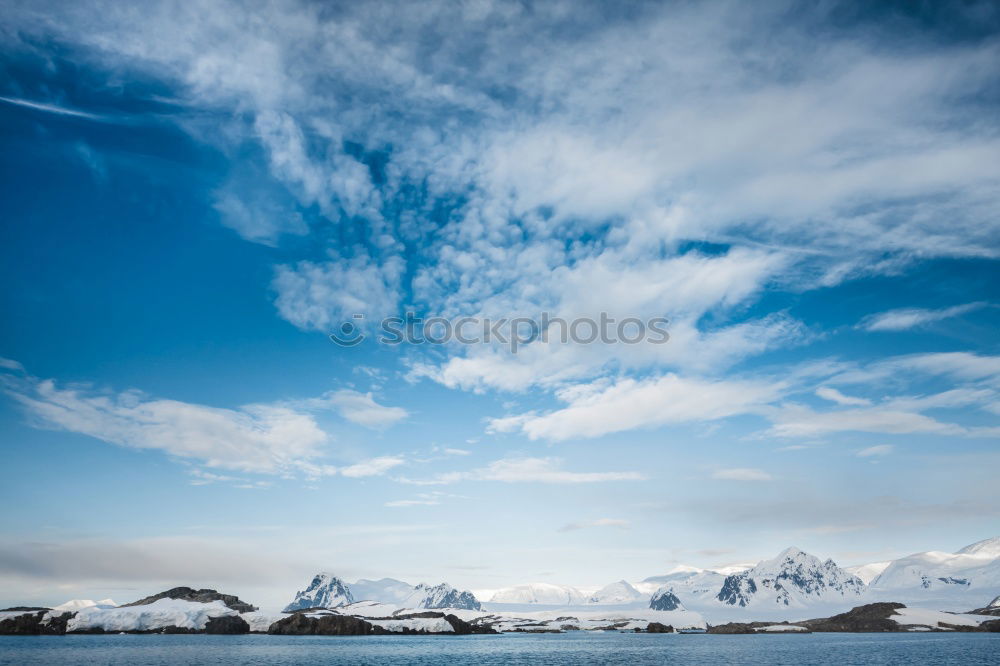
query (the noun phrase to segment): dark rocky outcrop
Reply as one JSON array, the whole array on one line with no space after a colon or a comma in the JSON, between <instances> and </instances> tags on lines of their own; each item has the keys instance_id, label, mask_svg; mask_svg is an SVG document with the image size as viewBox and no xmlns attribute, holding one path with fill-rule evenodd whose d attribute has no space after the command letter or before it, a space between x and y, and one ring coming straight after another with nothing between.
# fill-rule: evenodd
<instances>
[{"instance_id":1,"label":"dark rocky outcrop","mask_svg":"<svg viewBox=\"0 0 1000 666\"><path fill-rule=\"evenodd\" d=\"M0 635L61 635L66 633L66 626L69 619L76 614L72 612L66 612L51 618L47 621L43 621L48 609L29 612L0 621Z\"/></svg>"},{"instance_id":2,"label":"dark rocky outcrop","mask_svg":"<svg viewBox=\"0 0 1000 666\"><path fill-rule=\"evenodd\" d=\"M0 608L0 612L20 612L43 611L48 611L52 609L46 607L38 607L16 606L7 608L1 609Z\"/></svg>"},{"instance_id":3,"label":"dark rocky outcrop","mask_svg":"<svg viewBox=\"0 0 1000 666\"><path fill-rule=\"evenodd\" d=\"M480 634L496 634L497 632L491 627L487 625L467 622L452 614L448 614L443 617L452 627L455 634L459 635Z\"/></svg>"},{"instance_id":4,"label":"dark rocky outcrop","mask_svg":"<svg viewBox=\"0 0 1000 666\"><path fill-rule=\"evenodd\" d=\"M250 633L250 625L242 617L236 616L221 616L208 618L205 628L205 634L245 634Z\"/></svg>"},{"instance_id":5,"label":"dark rocky outcrop","mask_svg":"<svg viewBox=\"0 0 1000 666\"><path fill-rule=\"evenodd\" d=\"M997 596L988 606L969 611L967 613L974 614L1000 616L1000 596Z\"/></svg>"},{"instance_id":6,"label":"dark rocky outcrop","mask_svg":"<svg viewBox=\"0 0 1000 666\"><path fill-rule=\"evenodd\" d=\"M674 633L674 628L670 625L665 625L661 623L657 622L651 622L647 625L646 632L651 633Z\"/></svg>"},{"instance_id":7,"label":"dark rocky outcrop","mask_svg":"<svg viewBox=\"0 0 1000 666\"><path fill-rule=\"evenodd\" d=\"M905 631L904 627L890 618L896 609L905 608L904 603L882 602L864 605L854 608L850 611L827 618L814 619L795 623L816 632L892 632Z\"/></svg>"},{"instance_id":8,"label":"dark rocky outcrop","mask_svg":"<svg viewBox=\"0 0 1000 666\"><path fill-rule=\"evenodd\" d=\"M758 624L761 626L767 626L763 623L736 623L735 622L714 626L709 626L706 632L710 634L751 634L756 633L754 624Z\"/></svg>"},{"instance_id":9,"label":"dark rocky outcrop","mask_svg":"<svg viewBox=\"0 0 1000 666\"><path fill-rule=\"evenodd\" d=\"M980 631L989 632L1000 632L1000 619L996 620L991 620L980 624L979 629Z\"/></svg>"},{"instance_id":10,"label":"dark rocky outcrop","mask_svg":"<svg viewBox=\"0 0 1000 666\"><path fill-rule=\"evenodd\" d=\"M780 624L803 627L813 632L868 633L893 632L907 632L912 627L924 627L932 631L987 632L1000 632L1000 619L987 621L978 626L972 626L939 622L936 626L903 624L897 621L904 619L896 615L895 611L906 607L903 603L883 602L868 604L854 608L850 611L827 618L821 618L789 623L764 622L732 623L710 627L706 633L719 634L740 634L763 633L756 630L765 627ZM804 633L796 631L786 633Z\"/></svg>"},{"instance_id":11,"label":"dark rocky outcrop","mask_svg":"<svg viewBox=\"0 0 1000 666\"><path fill-rule=\"evenodd\" d=\"M277 635L383 635L391 633L362 619L349 616L334 614L311 616L304 613L295 613L272 624L268 630L268 634Z\"/></svg>"},{"instance_id":12,"label":"dark rocky outcrop","mask_svg":"<svg viewBox=\"0 0 1000 666\"><path fill-rule=\"evenodd\" d=\"M240 600L237 596L223 594L211 589L202 589L196 590L189 587L177 587L139 600L122 606L131 606L148 605L165 598L204 603L209 603L215 601L221 601L228 607L239 612L252 612L258 610L254 606Z\"/></svg>"}]
</instances>

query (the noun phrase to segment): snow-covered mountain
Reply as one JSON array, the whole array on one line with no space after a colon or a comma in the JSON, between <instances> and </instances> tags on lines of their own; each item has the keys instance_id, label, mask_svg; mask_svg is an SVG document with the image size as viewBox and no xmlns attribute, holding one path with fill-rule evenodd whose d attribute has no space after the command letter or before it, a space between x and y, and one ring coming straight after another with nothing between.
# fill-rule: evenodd
<instances>
[{"instance_id":1,"label":"snow-covered mountain","mask_svg":"<svg viewBox=\"0 0 1000 666\"><path fill-rule=\"evenodd\" d=\"M400 580L389 578L383 578L378 580L361 579L349 585L350 592L356 601L368 600L399 605L413 593L414 586Z\"/></svg>"},{"instance_id":2,"label":"snow-covered mountain","mask_svg":"<svg viewBox=\"0 0 1000 666\"><path fill-rule=\"evenodd\" d=\"M87 599L79 599L71 600L57 606L53 607L53 611L77 611L82 609L95 607L104 609L117 607L119 605L113 600L109 598L104 600L95 601Z\"/></svg>"},{"instance_id":3,"label":"snow-covered mountain","mask_svg":"<svg viewBox=\"0 0 1000 666\"><path fill-rule=\"evenodd\" d=\"M297 592L292 602L285 607L284 612L289 612L314 607L333 608L350 604L354 602L354 598L350 589L341 579L331 573L319 573L312 580L309 586L303 591Z\"/></svg>"},{"instance_id":4,"label":"snow-covered mountain","mask_svg":"<svg viewBox=\"0 0 1000 666\"><path fill-rule=\"evenodd\" d=\"M420 584L413 588L412 592L404 599L399 604L405 608L417 608L432 609L451 608L471 610L481 610L480 603L471 591L461 591L445 583L434 586Z\"/></svg>"},{"instance_id":5,"label":"snow-covered mountain","mask_svg":"<svg viewBox=\"0 0 1000 666\"><path fill-rule=\"evenodd\" d=\"M500 589L490 599L490 603L521 604L568 605L581 605L587 602L588 597L575 588L570 586L545 583L532 583Z\"/></svg>"},{"instance_id":6,"label":"snow-covered mountain","mask_svg":"<svg viewBox=\"0 0 1000 666\"><path fill-rule=\"evenodd\" d=\"M958 550L956 554L963 555L969 555L982 558L988 558L993 559L1000 558L1000 535L980 541L964 547Z\"/></svg>"},{"instance_id":7,"label":"snow-covered mountain","mask_svg":"<svg viewBox=\"0 0 1000 666\"><path fill-rule=\"evenodd\" d=\"M669 611L678 610L685 610L681 602L675 594L672 588L666 587L662 587L654 593L650 599L649 608L653 610Z\"/></svg>"},{"instance_id":8,"label":"snow-covered mountain","mask_svg":"<svg viewBox=\"0 0 1000 666\"><path fill-rule=\"evenodd\" d=\"M916 599L954 600L956 604L981 603L1000 592L1000 537L994 537L967 546L954 553L939 551L930 551L918 553L894 560L870 583L870 595L878 598L899 597L903 602Z\"/></svg>"},{"instance_id":9,"label":"snow-covered mountain","mask_svg":"<svg viewBox=\"0 0 1000 666\"><path fill-rule=\"evenodd\" d=\"M717 571L681 565L664 575L649 577L639 583L633 584L635 588L646 594L652 594L664 587L671 587L682 600L714 599L726 579L726 575Z\"/></svg>"},{"instance_id":10,"label":"snow-covered mountain","mask_svg":"<svg viewBox=\"0 0 1000 666\"><path fill-rule=\"evenodd\" d=\"M589 597L588 603L595 604L630 604L643 599L644 595L626 581L621 580L605 586Z\"/></svg>"},{"instance_id":11,"label":"snow-covered mountain","mask_svg":"<svg viewBox=\"0 0 1000 666\"><path fill-rule=\"evenodd\" d=\"M887 568L891 561L884 561L860 565L856 565L842 568L847 572L858 577L867 585L871 583L879 575Z\"/></svg>"},{"instance_id":12,"label":"snow-covered mountain","mask_svg":"<svg viewBox=\"0 0 1000 666\"><path fill-rule=\"evenodd\" d=\"M788 548L775 558L763 561L748 570L727 577L716 597L722 603L739 607L775 605L800 608L813 604L842 602L855 600L865 592L865 585L860 579L838 567L831 559L823 563L817 558L794 548Z\"/></svg>"}]
</instances>

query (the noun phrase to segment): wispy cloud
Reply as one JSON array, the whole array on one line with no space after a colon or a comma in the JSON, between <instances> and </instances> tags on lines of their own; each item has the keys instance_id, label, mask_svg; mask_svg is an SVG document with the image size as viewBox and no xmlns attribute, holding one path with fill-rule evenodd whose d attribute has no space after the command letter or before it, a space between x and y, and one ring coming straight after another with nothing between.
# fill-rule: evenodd
<instances>
[{"instance_id":1,"label":"wispy cloud","mask_svg":"<svg viewBox=\"0 0 1000 666\"><path fill-rule=\"evenodd\" d=\"M630 526L630 522L622 519L602 518L596 520L570 523L563 526L558 529L559 532L567 532L590 528L614 528L625 529Z\"/></svg>"},{"instance_id":2,"label":"wispy cloud","mask_svg":"<svg viewBox=\"0 0 1000 666\"><path fill-rule=\"evenodd\" d=\"M668 374L663 376L644 380L621 379L613 384L598 383L565 389L558 394L568 406L545 414L528 413L495 419L490 423L491 430L499 432L521 430L532 439L563 440L578 437L594 437L629 429L699 421L710 421L757 411L780 395L782 391L780 383L733 380L712 381Z\"/></svg>"},{"instance_id":3,"label":"wispy cloud","mask_svg":"<svg viewBox=\"0 0 1000 666\"><path fill-rule=\"evenodd\" d=\"M462 481L492 481L508 483L534 483L571 484L644 480L646 476L637 472L578 472L562 469L562 460L553 457L541 458L524 457L495 460L486 467L466 471L443 473L427 479L399 479L403 482L419 485L439 485L456 483Z\"/></svg>"},{"instance_id":4,"label":"wispy cloud","mask_svg":"<svg viewBox=\"0 0 1000 666\"><path fill-rule=\"evenodd\" d=\"M868 457L889 455L893 450L893 445L882 444L884 445L876 445L859 450L856 455L859 457Z\"/></svg>"},{"instance_id":5,"label":"wispy cloud","mask_svg":"<svg viewBox=\"0 0 1000 666\"><path fill-rule=\"evenodd\" d=\"M848 396L842 393L837 389L829 387L820 387L815 391L816 395L822 398L836 403L842 405L870 405L871 401L863 398Z\"/></svg>"},{"instance_id":6,"label":"wispy cloud","mask_svg":"<svg viewBox=\"0 0 1000 666\"><path fill-rule=\"evenodd\" d=\"M344 476L358 478L383 475L392 468L397 467L405 463L405 459L397 456L383 456L363 461L353 465L341 468L340 473Z\"/></svg>"},{"instance_id":7,"label":"wispy cloud","mask_svg":"<svg viewBox=\"0 0 1000 666\"><path fill-rule=\"evenodd\" d=\"M771 481L775 479L771 474L762 470L754 468L728 468L714 471L710 476L714 479L722 480L745 481Z\"/></svg>"},{"instance_id":8,"label":"wispy cloud","mask_svg":"<svg viewBox=\"0 0 1000 666\"><path fill-rule=\"evenodd\" d=\"M318 462L328 437L310 415L277 404L253 404L231 409L149 397L135 390L116 393L79 385L62 387L53 380L3 375L3 390L22 406L38 426L75 432L128 448L155 449L180 458L195 460L209 467L268 474L302 473L312 477L335 473L335 468Z\"/></svg>"},{"instance_id":9,"label":"wispy cloud","mask_svg":"<svg viewBox=\"0 0 1000 666\"><path fill-rule=\"evenodd\" d=\"M366 427L379 429L388 427L408 417L409 413L405 408L382 405L375 401L372 393L362 393L353 390L343 389L325 395L321 400L325 400L345 418L350 421Z\"/></svg>"},{"instance_id":10,"label":"wispy cloud","mask_svg":"<svg viewBox=\"0 0 1000 666\"><path fill-rule=\"evenodd\" d=\"M402 456L378 456L339 468L322 461L329 438L308 411L299 411L293 405L328 404L332 398L248 405L231 409L150 397L136 390L114 392L83 385L61 386L54 380L36 378L25 374L21 365L9 360L2 367L10 372L0 375L0 388L22 406L38 427L58 429L81 434L124 447L158 450L181 459L195 461L209 468L273 475L299 474L311 478L339 475L352 478L378 476L406 462ZM406 411L375 404L370 395L336 392L332 402L370 426L396 419ZM191 473L193 485L245 480L196 467ZM261 482L251 481L250 486L259 487Z\"/></svg>"},{"instance_id":11,"label":"wispy cloud","mask_svg":"<svg viewBox=\"0 0 1000 666\"><path fill-rule=\"evenodd\" d=\"M987 306L983 301L939 309L903 308L888 311L868 316L859 326L867 331L900 331L915 328L946 319L956 317Z\"/></svg>"},{"instance_id":12,"label":"wispy cloud","mask_svg":"<svg viewBox=\"0 0 1000 666\"><path fill-rule=\"evenodd\" d=\"M25 99L5 97L0 96L0 102L2 102L46 113L80 118L102 122L113 122L115 119L109 116L82 111L68 107L47 103L37 102Z\"/></svg>"}]
</instances>

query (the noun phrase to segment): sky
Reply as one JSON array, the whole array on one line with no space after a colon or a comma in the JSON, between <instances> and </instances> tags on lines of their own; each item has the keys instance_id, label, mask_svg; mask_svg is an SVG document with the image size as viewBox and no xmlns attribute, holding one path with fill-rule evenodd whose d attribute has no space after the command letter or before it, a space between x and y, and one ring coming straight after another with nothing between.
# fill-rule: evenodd
<instances>
[{"instance_id":1,"label":"sky","mask_svg":"<svg viewBox=\"0 0 1000 666\"><path fill-rule=\"evenodd\" d=\"M845 566L965 545L1000 533L995 477L1000 466L1000 13L994 3L382 2L4 2L0 41L0 448L0 604L55 604L73 598L132 600L174 585L210 586L263 605L282 605L320 569L351 579L391 577L485 591L536 580L590 587L662 574L681 563L706 567L758 561L792 545ZM410 312L421 318L668 319L665 343L573 342L382 344L378 321ZM361 343L342 347L330 338L347 322Z\"/></svg>"}]
</instances>

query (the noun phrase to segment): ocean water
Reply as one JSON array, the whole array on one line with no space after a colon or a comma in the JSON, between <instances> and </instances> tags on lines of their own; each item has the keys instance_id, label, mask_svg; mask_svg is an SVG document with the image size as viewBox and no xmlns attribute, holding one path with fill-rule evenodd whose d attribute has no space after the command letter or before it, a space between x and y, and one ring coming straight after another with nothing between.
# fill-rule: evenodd
<instances>
[{"instance_id":1,"label":"ocean water","mask_svg":"<svg viewBox=\"0 0 1000 666\"><path fill-rule=\"evenodd\" d=\"M397 664L424 666L452 664L496 666L590 664L787 664L791 665L834 664L841 666L881 664L1000 665L1000 634L962 633L756 635L673 635L575 632L543 635L506 634L493 636L287 637L261 635L231 636L185 635L0 636L0 665L25 666L36 664L85 664L95 666L172 666L194 664L229 665L336 665Z\"/></svg>"}]
</instances>

